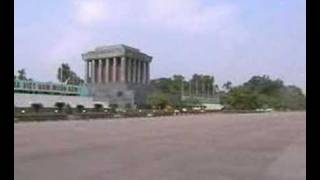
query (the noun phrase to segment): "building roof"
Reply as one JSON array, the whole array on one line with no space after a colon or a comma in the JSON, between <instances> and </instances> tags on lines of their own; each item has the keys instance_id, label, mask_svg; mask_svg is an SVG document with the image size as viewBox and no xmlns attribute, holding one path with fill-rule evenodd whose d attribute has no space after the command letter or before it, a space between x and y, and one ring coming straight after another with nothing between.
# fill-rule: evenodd
<instances>
[{"instance_id":1,"label":"building roof","mask_svg":"<svg viewBox=\"0 0 320 180\"><path fill-rule=\"evenodd\" d=\"M150 61L152 60L152 57L146 54L141 52L139 49L122 44L115 44L117 45L100 46L96 47L93 51L90 51L86 53L82 54L82 58L85 60L93 59L108 58L120 56L124 56L128 57L137 58L141 60Z\"/></svg>"},{"instance_id":2,"label":"building roof","mask_svg":"<svg viewBox=\"0 0 320 180\"><path fill-rule=\"evenodd\" d=\"M131 51L140 52L140 50L136 48L131 47L123 44L117 44L115 45L99 46L95 48L95 51L102 51L111 50L120 49L125 51L129 50Z\"/></svg>"}]
</instances>

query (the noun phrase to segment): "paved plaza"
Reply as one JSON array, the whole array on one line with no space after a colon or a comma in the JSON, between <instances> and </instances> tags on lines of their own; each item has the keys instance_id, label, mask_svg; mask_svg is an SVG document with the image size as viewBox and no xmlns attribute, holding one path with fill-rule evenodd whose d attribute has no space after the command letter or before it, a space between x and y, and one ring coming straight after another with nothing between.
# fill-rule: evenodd
<instances>
[{"instance_id":1,"label":"paved plaza","mask_svg":"<svg viewBox=\"0 0 320 180\"><path fill-rule=\"evenodd\" d=\"M289 113L238 114L213 114L144 118L136 118L105 120L75 121L16 123L14 127L14 174L16 180L304 180L306 169L306 112L291 112Z\"/></svg>"}]
</instances>

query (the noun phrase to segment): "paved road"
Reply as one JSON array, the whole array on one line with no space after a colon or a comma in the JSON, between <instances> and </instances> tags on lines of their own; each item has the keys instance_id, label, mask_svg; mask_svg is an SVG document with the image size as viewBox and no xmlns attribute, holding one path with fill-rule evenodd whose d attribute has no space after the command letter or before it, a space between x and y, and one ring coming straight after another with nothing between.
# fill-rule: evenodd
<instances>
[{"instance_id":1,"label":"paved road","mask_svg":"<svg viewBox=\"0 0 320 180\"><path fill-rule=\"evenodd\" d=\"M304 180L306 169L306 142L305 137L306 113L296 113L241 114L223 114L197 115L173 117L141 118L109 120L49 122L36 123L21 123L15 124L15 146L14 171L16 180Z\"/></svg>"}]
</instances>

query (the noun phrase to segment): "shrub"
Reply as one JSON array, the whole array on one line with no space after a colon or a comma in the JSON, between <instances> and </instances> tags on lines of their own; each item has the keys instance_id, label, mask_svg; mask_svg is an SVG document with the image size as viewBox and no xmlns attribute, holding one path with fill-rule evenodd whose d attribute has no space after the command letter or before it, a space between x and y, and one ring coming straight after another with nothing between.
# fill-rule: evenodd
<instances>
[{"instance_id":1,"label":"shrub","mask_svg":"<svg viewBox=\"0 0 320 180\"><path fill-rule=\"evenodd\" d=\"M131 109L132 107L130 103L126 103L128 104L125 104L125 108L127 109Z\"/></svg>"},{"instance_id":2,"label":"shrub","mask_svg":"<svg viewBox=\"0 0 320 180\"><path fill-rule=\"evenodd\" d=\"M32 104L31 105L32 108L37 114L40 110L41 108L42 110L43 106L41 103L34 103Z\"/></svg>"},{"instance_id":3,"label":"shrub","mask_svg":"<svg viewBox=\"0 0 320 180\"><path fill-rule=\"evenodd\" d=\"M118 104L111 104L109 105L111 112L116 112L117 107L118 109Z\"/></svg>"},{"instance_id":4,"label":"shrub","mask_svg":"<svg viewBox=\"0 0 320 180\"><path fill-rule=\"evenodd\" d=\"M62 109L67 105L63 102L56 102L55 105L56 108L58 108L58 111L62 111Z\"/></svg>"},{"instance_id":5,"label":"shrub","mask_svg":"<svg viewBox=\"0 0 320 180\"><path fill-rule=\"evenodd\" d=\"M72 109L70 105L68 103L65 108L66 108L66 112L69 114L72 114Z\"/></svg>"},{"instance_id":6,"label":"shrub","mask_svg":"<svg viewBox=\"0 0 320 180\"><path fill-rule=\"evenodd\" d=\"M77 112L82 112L84 110L84 106L82 105L78 105L76 106Z\"/></svg>"},{"instance_id":7,"label":"shrub","mask_svg":"<svg viewBox=\"0 0 320 180\"><path fill-rule=\"evenodd\" d=\"M100 111L103 109L103 105L101 104L94 104L94 107L95 111L99 112Z\"/></svg>"}]
</instances>

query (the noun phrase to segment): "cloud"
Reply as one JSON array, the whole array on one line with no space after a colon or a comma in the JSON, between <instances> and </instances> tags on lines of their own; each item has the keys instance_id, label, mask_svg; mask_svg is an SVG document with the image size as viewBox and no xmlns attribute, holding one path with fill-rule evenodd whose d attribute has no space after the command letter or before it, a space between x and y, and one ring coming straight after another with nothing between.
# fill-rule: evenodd
<instances>
[{"instance_id":1,"label":"cloud","mask_svg":"<svg viewBox=\"0 0 320 180\"><path fill-rule=\"evenodd\" d=\"M176 58L168 55L168 50L160 50L170 42L164 42L159 46L159 40L170 34L181 35L182 42L189 42L184 38L191 39L198 33L208 34L207 41L213 41L213 38L220 34L222 38L218 41L228 38L234 41L242 36L238 32L231 29L237 29L235 24L237 15L240 11L235 3L217 3L213 5L209 5L197 0L124 0L118 1L112 0L69 0L65 9L59 13L66 19L58 26L54 26L49 23L39 29L46 29L45 26L50 25L50 37L45 33L38 37L40 42L46 46L43 49L40 44L41 52L38 56L37 63L45 68L46 76L51 76L60 62L64 61L68 62L71 66L79 69L78 73L82 72L82 66L80 54L97 45L108 44L111 42L120 43L131 43L128 45L133 45L137 44L139 48L156 50L165 54L158 54L156 58ZM180 56L184 60L183 53L179 47ZM41 40L41 36L46 41L51 41L46 43ZM184 46L190 49L191 44ZM135 28L140 31L133 32ZM226 43L224 47L230 47ZM147 33L151 33L146 37ZM96 44L97 42L102 44Z\"/></svg>"},{"instance_id":2,"label":"cloud","mask_svg":"<svg viewBox=\"0 0 320 180\"><path fill-rule=\"evenodd\" d=\"M71 11L74 15L74 19L76 23L83 25L89 25L94 23L98 23L107 19L109 15L109 10L105 3L105 1L101 0L73 0L72 3L72 7Z\"/></svg>"},{"instance_id":3,"label":"cloud","mask_svg":"<svg viewBox=\"0 0 320 180\"><path fill-rule=\"evenodd\" d=\"M54 67L63 61L70 61L70 58L79 57L94 41L98 41L94 38L111 35L109 27L115 27L121 31L121 28L130 27L127 25L143 27L147 32L150 28L155 29L159 32L166 30L170 32L193 33L211 32L212 33L219 30L225 34L226 30L221 31L226 26L230 26L231 22L237 11L237 7L233 4L220 4L209 6L203 4L199 1L195 0L136 0L138 1L126 0L117 1L111 0L70 0L70 8L68 13L72 21L63 29L63 33L57 36L50 49L44 55L45 59L43 63L50 64L50 67ZM79 59L74 59L74 65L79 64ZM97 35L102 30L107 34L104 35Z\"/></svg>"},{"instance_id":4,"label":"cloud","mask_svg":"<svg viewBox=\"0 0 320 180\"><path fill-rule=\"evenodd\" d=\"M197 32L201 32L211 30L216 30L220 28L236 15L237 9L238 11L236 4L224 3L210 6L202 4L201 1L191 0L153 0L146 2L146 15L144 19L147 22L155 26L160 26L173 29L192 33Z\"/></svg>"},{"instance_id":5,"label":"cloud","mask_svg":"<svg viewBox=\"0 0 320 180\"><path fill-rule=\"evenodd\" d=\"M73 6L70 12L74 15L75 24L89 26L95 25L100 26L107 24L117 26L125 26L128 24L132 25L133 24L145 27L155 27L163 29L176 30L193 33L194 32L203 32L205 31L219 29L235 17L238 10L236 4L228 3L224 3L213 5L204 4L197 0L138 0L134 1L130 0L123 0L119 1L109 0L71 0Z\"/></svg>"}]
</instances>

